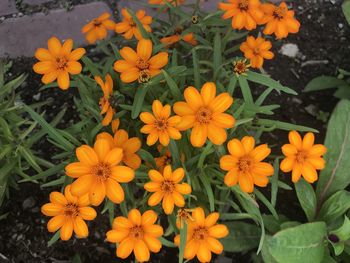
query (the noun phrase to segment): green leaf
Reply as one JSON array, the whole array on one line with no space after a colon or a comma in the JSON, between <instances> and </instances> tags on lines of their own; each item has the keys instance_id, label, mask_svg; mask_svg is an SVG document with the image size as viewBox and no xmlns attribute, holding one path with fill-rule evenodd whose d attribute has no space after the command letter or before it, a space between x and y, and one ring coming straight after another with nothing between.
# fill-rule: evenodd
<instances>
[{"instance_id":1,"label":"green leaf","mask_svg":"<svg viewBox=\"0 0 350 263\"><path fill-rule=\"evenodd\" d=\"M27 75L25 74L23 74L18 77L10 81L4 85L0 91L0 96L2 96L6 93L12 91L13 91L17 88L24 82L27 77Z\"/></svg>"},{"instance_id":2,"label":"green leaf","mask_svg":"<svg viewBox=\"0 0 350 263\"><path fill-rule=\"evenodd\" d=\"M211 213L212 212L214 212L215 208L215 199L212 188L210 182L210 181L207 175L203 172L199 177L203 184L205 190L207 194L210 208Z\"/></svg>"},{"instance_id":3,"label":"green leaf","mask_svg":"<svg viewBox=\"0 0 350 263\"><path fill-rule=\"evenodd\" d=\"M175 81L174 81L168 73L164 70L162 70L162 72L164 75L166 81L174 98L174 99L179 100L181 99L181 93L179 88Z\"/></svg>"},{"instance_id":4,"label":"green leaf","mask_svg":"<svg viewBox=\"0 0 350 263\"><path fill-rule=\"evenodd\" d=\"M243 252L248 251L258 246L261 234L261 229L257 226L252 224L241 222L233 221L235 222L225 222L225 224L229 230L229 235L221 240L221 242L224 246L224 250L228 252Z\"/></svg>"},{"instance_id":5,"label":"green leaf","mask_svg":"<svg viewBox=\"0 0 350 263\"><path fill-rule=\"evenodd\" d=\"M45 119L33 110L28 106L27 105L23 105L24 109L28 112L35 121L37 121L48 134L51 138L63 147L68 151L72 151L75 148L73 144L71 143L66 139L53 127L48 123L47 123Z\"/></svg>"},{"instance_id":6,"label":"green leaf","mask_svg":"<svg viewBox=\"0 0 350 263\"><path fill-rule=\"evenodd\" d=\"M346 241L350 239L350 221L348 217L346 216L345 215L343 225L337 229L330 232L330 234L332 234L336 235L339 239L341 241Z\"/></svg>"},{"instance_id":7,"label":"green leaf","mask_svg":"<svg viewBox=\"0 0 350 263\"><path fill-rule=\"evenodd\" d=\"M292 89L288 87L284 86L278 81L272 79L267 75L262 74L254 72L255 71L248 71L247 75L247 79L250 81L269 87L279 92L281 92L281 91L288 94L297 95L297 93Z\"/></svg>"},{"instance_id":8,"label":"green leaf","mask_svg":"<svg viewBox=\"0 0 350 263\"><path fill-rule=\"evenodd\" d=\"M222 64L222 56L221 39L220 33L221 32L217 31L214 38L213 56L213 69L214 74L221 66ZM214 78L215 80L215 75Z\"/></svg>"},{"instance_id":9,"label":"green leaf","mask_svg":"<svg viewBox=\"0 0 350 263\"><path fill-rule=\"evenodd\" d=\"M349 209L350 209L350 192L349 192L345 190L340 190L328 198L324 203L321 208L319 213L318 218L323 220L326 222L331 222L335 220L341 216Z\"/></svg>"},{"instance_id":10,"label":"green leaf","mask_svg":"<svg viewBox=\"0 0 350 263\"><path fill-rule=\"evenodd\" d=\"M300 204L302 207L304 211L309 222L313 221L316 211L316 196L313 187L307 182L303 179L302 179L297 183L295 183L295 188Z\"/></svg>"},{"instance_id":11,"label":"green leaf","mask_svg":"<svg viewBox=\"0 0 350 263\"><path fill-rule=\"evenodd\" d=\"M270 253L277 262L282 263L318 263L322 261L325 247L324 243L325 237L327 233L326 228L326 224L323 222L316 222L314 223L308 223L286 229L279 232L271 238L267 240L268 248Z\"/></svg>"},{"instance_id":12,"label":"green leaf","mask_svg":"<svg viewBox=\"0 0 350 263\"><path fill-rule=\"evenodd\" d=\"M196 51L195 49L192 49L193 66L194 76L194 80L195 86L196 88L200 88L201 84L200 75L199 67L199 63Z\"/></svg>"},{"instance_id":13,"label":"green leaf","mask_svg":"<svg viewBox=\"0 0 350 263\"><path fill-rule=\"evenodd\" d=\"M242 92L244 101L249 105L250 105L254 104L253 97L251 93L251 91L246 77L242 76L241 75L238 79L239 84Z\"/></svg>"},{"instance_id":14,"label":"green leaf","mask_svg":"<svg viewBox=\"0 0 350 263\"><path fill-rule=\"evenodd\" d=\"M38 173L42 172L42 170L40 166L38 164L35 159L35 157L30 150L25 148L21 146L18 146L18 149L21 154L22 157L28 162L31 167L35 169Z\"/></svg>"},{"instance_id":15,"label":"green leaf","mask_svg":"<svg viewBox=\"0 0 350 263\"><path fill-rule=\"evenodd\" d=\"M343 12L345 17L348 22L349 26L350 24L350 1L348 0L344 1L344 2L342 6Z\"/></svg>"},{"instance_id":16,"label":"green leaf","mask_svg":"<svg viewBox=\"0 0 350 263\"><path fill-rule=\"evenodd\" d=\"M324 143L327 148L327 152L324 157L327 165L321 172L318 180L316 193L319 205L332 194L339 190L345 189L350 183L350 154L349 156L350 148L350 101L346 100L341 100L337 105L331 116L328 124L326 138Z\"/></svg>"},{"instance_id":17,"label":"green leaf","mask_svg":"<svg viewBox=\"0 0 350 263\"><path fill-rule=\"evenodd\" d=\"M57 242L60 237L60 231L58 230L52 237L48 242L47 245L49 247L53 245L53 244Z\"/></svg>"},{"instance_id":18,"label":"green leaf","mask_svg":"<svg viewBox=\"0 0 350 263\"><path fill-rule=\"evenodd\" d=\"M285 130L289 131L291 130L295 130L303 132L307 132L308 131L318 133L318 131L312 128L306 127L307 126L295 125L290 123L273 120L263 119L258 119L257 122L258 125L261 125L266 127L270 127L272 130L277 129Z\"/></svg>"},{"instance_id":19,"label":"green leaf","mask_svg":"<svg viewBox=\"0 0 350 263\"><path fill-rule=\"evenodd\" d=\"M180 238L179 255L179 261L177 262L181 263L183 262L183 260L184 253L187 237L187 223L186 221L181 219L182 221L182 228L180 230Z\"/></svg>"},{"instance_id":20,"label":"green leaf","mask_svg":"<svg viewBox=\"0 0 350 263\"><path fill-rule=\"evenodd\" d=\"M329 76L320 76L311 80L306 86L304 90L306 92L323 90L335 88L341 86L345 84L346 86L346 82L343 80L339 79L335 77Z\"/></svg>"},{"instance_id":21,"label":"green leaf","mask_svg":"<svg viewBox=\"0 0 350 263\"><path fill-rule=\"evenodd\" d=\"M136 92L133 104L132 112L131 115L132 119L136 119L139 115L141 111L143 104L145 96L147 93L150 87L149 85L143 85L138 87Z\"/></svg>"},{"instance_id":22,"label":"green leaf","mask_svg":"<svg viewBox=\"0 0 350 263\"><path fill-rule=\"evenodd\" d=\"M97 67L96 66L93 61L86 56L83 56L81 59L85 65L87 69L91 72L93 76L101 76L101 74Z\"/></svg>"},{"instance_id":23,"label":"green leaf","mask_svg":"<svg viewBox=\"0 0 350 263\"><path fill-rule=\"evenodd\" d=\"M172 242L168 240L163 237L160 237L159 239L164 246L167 247L171 247L173 248L177 246Z\"/></svg>"}]
</instances>

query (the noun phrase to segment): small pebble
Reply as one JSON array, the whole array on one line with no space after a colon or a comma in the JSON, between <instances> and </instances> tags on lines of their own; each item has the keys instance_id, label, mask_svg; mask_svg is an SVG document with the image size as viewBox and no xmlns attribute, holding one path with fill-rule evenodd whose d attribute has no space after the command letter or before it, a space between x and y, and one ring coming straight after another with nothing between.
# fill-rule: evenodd
<instances>
[{"instance_id":1,"label":"small pebble","mask_svg":"<svg viewBox=\"0 0 350 263\"><path fill-rule=\"evenodd\" d=\"M297 55L299 51L299 50L298 46L296 44L288 43L286 44L284 44L281 48L279 52L282 54L291 58L295 58Z\"/></svg>"}]
</instances>

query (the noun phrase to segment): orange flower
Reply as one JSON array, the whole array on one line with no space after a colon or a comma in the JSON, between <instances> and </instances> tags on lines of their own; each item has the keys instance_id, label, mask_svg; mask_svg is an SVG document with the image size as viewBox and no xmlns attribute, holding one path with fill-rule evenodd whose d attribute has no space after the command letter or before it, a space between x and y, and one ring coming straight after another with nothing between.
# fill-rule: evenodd
<instances>
[{"instance_id":1,"label":"orange flower","mask_svg":"<svg viewBox=\"0 0 350 263\"><path fill-rule=\"evenodd\" d=\"M272 45L270 41L266 41L265 39L261 37L257 37L256 39L252 36L248 36L246 42L244 42L240 45L240 49L244 54L244 56L248 59L250 59L250 63L252 68L262 68L265 59L271 60L275 55L270 51L269 50L271 49Z\"/></svg>"},{"instance_id":2,"label":"orange flower","mask_svg":"<svg viewBox=\"0 0 350 263\"><path fill-rule=\"evenodd\" d=\"M70 81L69 74L74 75L81 73L82 68L81 64L77 61L85 54L85 48L78 48L72 51L73 45L73 39L68 39L61 45L60 41L55 37L51 37L48 41L48 50L40 47L35 53L35 57L41 62L37 62L33 67L34 72L39 74L43 74L42 81L45 85L54 82L57 78L58 86L63 90L69 89Z\"/></svg>"},{"instance_id":3,"label":"orange flower","mask_svg":"<svg viewBox=\"0 0 350 263\"><path fill-rule=\"evenodd\" d=\"M162 245L159 239L163 234L163 229L160 225L156 225L157 215L154 211L148 210L141 215L138 209L132 209L128 214L127 218L121 216L114 218L112 230L107 232L107 241L118 244L116 252L117 257L125 259L133 252L138 262L145 262L150 260L150 252L157 253L161 250Z\"/></svg>"},{"instance_id":4,"label":"orange flower","mask_svg":"<svg viewBox=\"0 0 350 263\"><path fill-rule=\"evenodd\" d=\"M130 40L134 35L136 39L140 40L143 38L139 29L136 23L125 7L121 11L123 18L122 22L116 24L115 27L115 31L120 34L123 34L124 38L128 40ZM152 22L152 17L150 16L146 16L146 12L143 10L138 10L135 15L139 20L144 28L147 32L151 32L152 30L150 26Z\"/></svg>"},{"instance_id":5,"label":"orange flower","mask_svg":"<svg viewBox=\"0 0 350 263\"><path fill-rule=\"evenodd\" d=\"M158 139L163 146L167 146L170 142L170 138L176 140L181 139L181 134L175 126L178 125L181 120L180 116L174 116L170 117L171 109L170 105L164 105L158 100L154 100L152 106L153 114L146 112L142 112L140 115L140 120L146 124L141 129L141 133L149 134L147 138L147 145L151 146L156 143Z\"/></svg>"},{"instance_id":6,"label":"orange flower","mask_svg":"<svg viewBox=\"0 0 350 263\"><path fill-rule=\"evenodd\" d=\"M289 131L289 140L290 144L286 144L282 146L282 151L286 158L281 162L280 167L283 172L288 172L292 171L292 182L297 183L302 175L306 181L310 183L314 182L318 179L318 175L316 170L320 170L324 169L325 165L325 161L322 156L326 153L327 149L324 145L320 144L314 144L315 137L313 133L309 132L305 135L303 140L297 131Z\"/></svg>"},{"instance_id":7,"label":"orange flower","mask_svg":"<svg viewBox=\"0 0 350 263\"><path fill-rule=\"evenodd\" d=\"M137 53L129 47L125 47L120 50L120 54L124 60L119 60L115 62L114 66L114 70L121 73L121 80L125 83L130 83L136 80L140 83L144 83L149 81L151 77L157 75L161 72L161 68L168 64L168 52L161 52L151 57L152 55L153 44L152 44L151 40L142 39L138 42L137 49Z\"/></svg>"},{"instance_id":8,"label":"orange flower","mask_svg":"<svg viewBox=\"0 0 350 263\"><path fill-rule=\"evenodd\" d=\"M106 114L102 122L103 127L104 126L108 126L111 122L114 114L114 110L110 102L110 101L113 96L113 82L112 78L109 73L106 76L106 82L104 83L100 76L95 76L95 80L101 88L103 92L103 97L101 97L99 103L101 110L100 115Z\"/></svg>"},{"instance_id":9,"label":"orange flower","mask_svg":"<svg viewBox=\"0 0 350 263\"><path fill-rule=\"evenodd\" d=\"M96 216L96 212L93 208L89 207L89 199L88 195L84 195L80 197L73 196L71 193L71 185L66 186L64 195L59 192L50 192L50 202L42 206L41 210L44 215L54 217L49 220L47 226L48 232L55 232L60 229L60 238L63 240L68 240L71 238L73 231L74 231L78 238L83 238L88 236L88 228L84 220L93 220Z\"/></svg>"},{"instance_id":10,"label":"orange flower","mask_svg":"<svg viewBox=\"0 0 350 263\"><path fill-rule=\"evenodd\" d=\"M165 166L170 165L172 164L172 160L171 153L169 149L164 147L160 144L157 147L158 152L162 155L161 156L154 158L156 165L157 168L162 174L165 167ZM182 163L185 161L185 155L183 154L181 154L180 158Z\"/></svg>"},{"instance_id":11,"label":"orange flower","mask_svg":"<svg viewBox=\"0 0 350 263\"><path fill-rule=\"evenodd\" d=\"M157 150L162 154L160 157L154 158L157 168L162 174L165 167L165 166L170 165L172 164L172 160L171 153L169 149L164 150L164 148L162 145L158 145ZM165 153L162 153L163 152Z\"/></svg>"},{"instance_id":12,"label":"orange flower","mask_svg":"<svg viewBox=\"0 0 350 263\"><path fill-rule=\"evenodd\" d=\"M170 3L175 6L178 5L180 5L184 3L186 1L184 0L148 0L148 3L154 5L164 5L166 1Z\"/></svg>"},{"instance_id":13,"label":"orange flower","mask_svg":"<svg viewBox=\"0 0 350 263\"><path fill-rule=\"evenodd\" d=\"M229 3L219 3L219 9L224 10L225 12L222 17L224 19L228 19L232 17L232 28L237 29L242 29L244 28L248 30L252 30L256 28L259 21L263 18L264 14L261 8L261 4L259 0L229 0Z\"/></svg>"},{"instance_id":14,"label":"orange flower","mask_svg":"<svg viewBox=\"0 0 350 263\"><path fill-rule=\"evenodd\" d=\"M193 210L192 215L193 221L188 220L187 223L188 223L186 243L184 253L184 259L190 260L197 256L197 259L201 262L210 262L212 257L211 252L217 254L221 254L223 251L223 246L218 239L226 237L229 233L228 229L225 225L216 223L219 218L219 213L215 212L210 214L206 217L204 212L202 208L198 207ZM177 235L174 240L175 243L178 247L180 244L180 235Z\"/></svg>"},{"instance_id":15,"label":"orange flower","mask_svg":"<svg viewBox=\"0 0 350 263\"><path fill-rule=\"evenodd\" d=\"M164 168L163 175L156 170L150 170L148 174L151 180L151 181L144 185L145 190L153 193L148 200L148 206L155 206L162 201L162 205L163 209L166 214L171 214L174 209L174 204L178 207L182 207L186 204L183 195L191 194L191 186L186 183L180 183L184 177L185 173L183 168L178 168L173 173L170 165L168 165Z\"/></svg>"},{"instance_id":16,"label":"orange flower","mask_svg":"<svg viewBox=\"0 0 350 263\"><path fill-rule=\"evenodd\" d=\"M255 141L253 137L249 136L245 136L241 141L234 139L230 140L227 145L230 155L224 155L220 160L220 168L228 172L224 179L225 184L230 187L236 185L238 181L241 190L248 193L254 192L254 184L261 187L266 187L269 181L268 177L274 174L274 170L272 165L266 162L262 162L271 152L270 148L265 144L255 147Z\"/></svg>"},{"instance_id":17,"label":"orange flower","mask_svg":"<svg viewBox=\"0 0 350 263\"><path fill-rule=\"evenodd\" d=\"M294 18L294 11L288 9L287 5L284 1L278 6L268 3L262 5L262 10L264 11L265 15L260 24L266 24L263 34L270 35L274 33L277 39L281 39L287 37L289 33L296 33L299 31L300 25L299 21Z\"/></svg>"},{"instance_id":18,"label":"orange flower","mask_svg":"<svg viewBox=\"0 0 350 263\"><path fill-rule=\"evenodd\" d=\"M121 162L123 155L123 150L119 148L115 148L111 149L109 142L104 139L97 139L93 148L87 145L82 145L76 149L76 154L79 161L67 165L65 169L68 176L75 178L77 178L72 184L71 189L72 195L81 196L89 192L89 198L92 205L97 206L101 204L106 195L113 203L121 203L124 199L124 192L119 183L127 183L134 179L134 170L128 167L117 165Z\"/></svg>"},{"instance_id":19,"label":"orange flower","mask_svg":"<svg viewBox=\"0 0 350 263\"><path fill-rule=\"evenodd\" d=\"M188 33L182 36L179 34L175 34L171 36L165 37L161 39L160 38L161 43L165 44L167 46L171 46L175 44L181 40L182 40L194 46L196 46L198 43L193 33Z\"/></svg>"},{"instance_id":20,"label":"orange flower","mask_svg":"<svg viewBox=\"0 0 350 263\"><path fill-rule=\"evenodd\" d=\"M105 12L100 16L99 17L92 20L81 29L82 33L86 34L86 40L87 40L89 44L94 44L98 40L102 40L106 38L107 36L107 30L114 30L115 26L115 25L114 21L109 19L110 18L110 14Z\"/></svg>"},{"instance_id":21,"label":"orange flower","mask_svg":"<svg viewBox=\"0 0 350 263\"><path fill-rule=\"evenodd\" d=\"M130 167L135 170L139 168L141 164L141 160L139 156L137 155L137 151L139 151L141 147L141 141L139 138L135 137L129 138L128 134L125 130L121 129L115 132L114 137L108 133L107 132L103 132L97 135L97 139L105 139L109 142L110 146L111 149L115 148L119 148L123 150L123 158L122 160L124 164Z\"/></svg>"},{"instance_id":22,"label":"orange flower","mask_svg":"<svg viewBox=\"0 0 350 263\"><path fill-rule=\"evenodd\" d=\"M186 102L176 102L174 105L174 112L183 118L181 121L176 127L181 131L193 128L191 134L190 140L192 145L196 147L202 147L208 138L213 144L220 145L226 141L227 135L225 128L233 128L235 121L234 117L228 114L224 113L233 103L233 98L227 93L222 93L216 97L216 86L213 82L208 82L203 85L200 94L197 89L193 87L185 88L184 95Z\"/></svg>"}]
</instances>

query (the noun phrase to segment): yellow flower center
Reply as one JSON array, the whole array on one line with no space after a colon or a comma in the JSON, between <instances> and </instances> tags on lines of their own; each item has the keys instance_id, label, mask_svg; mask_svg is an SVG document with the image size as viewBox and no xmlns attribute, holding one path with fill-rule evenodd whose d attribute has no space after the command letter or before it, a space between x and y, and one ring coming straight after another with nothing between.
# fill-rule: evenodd
<instances>
[{"instance_id":1,"label":"yellow flower center","mask_svg":"<svg viewBox=\"0 0 350 263\"><path fill-rule=\"evenodd\" d=\"M197 111L196 118L197 121L202 124L208 124L212 118L212 111L205 107L202 107Z\"/></svg>"},{"instance_id":2,"label":"yellow flower center","mask_svg":"<svg viewBox=\"0 0 350 263\"><path fill-rule=\"evenodd\" d=\"M136 66L141 70L144 70L149 68L149 62L141 58L138 58L136 62Z\"/></svg>"},{"instance_id":3,"label":"yellow flower center","mask_svg":"<svg viewBox=\"0 0 350 263\"><path fill-rule=\"evenodd\" d=\"M249 7L249 0L240 0L240 2L238 4L239 9L242 11L247 11Z\"/></svg>"},{"instance_id":4,"label":"yellow flower center","mask_svg":"<svg viewBox=\"0 0 350 263\"><path fill-rule=\"evenodd\" d=\"M134 227L130 229L130 236L137 239L142 239L144 235L144 231L142 227L143 226L134 226Z\"/></svg>"},{"instance_id":5,"label":"yellow flower center","mask_svg":"<svg viewBox=\"0 0 350 263\"><path fill-rule=\"evenodd\" d=\"M151 76L148 70L146 69L141 71L140 70L138 81L140 83L146 83L150 80Z\"/></svg>"},{"instance_id":6,"label":"yellow flower center","mask_svg":"<svg viewBox=\"0 0 350 263\"><path fill-rule=\"evenodd\" d=\"M65 57L60 57L62 58L57 58L56 61L56 66L57 70L66 70L68 61Z\"/></svg>"},{"instance_id":7,"label":"yellow flower center","mask_svg":"<svg viewBox=\"0 0 350 263\"><path fill-rule=\"evenodd\" d=\"M296 159L298 163L304 163L306 161L307 157L307 153L302 151L298 152L296 155Z\"/></svg>"},{"instance_id":8,"label":"yellow flower center","mask_svg":"<svg viewBox=\"0 0 350 263\"><path fill-rule=\"evenodd\" d=\"M161 190L165 193L171 193L175 190L175 186L174 182L165 180L165 182L164 180L161 186Z\"/></svg>"},{"instance_id":9,"label":"yellow flower center","mask_svg":"<svg viewBox=\"0 0 350 263\"><path fill-rule=\"evenodd\" d=\"M79 212L79 208L76 204L70 203L68 203L65 207L64 214L67 216L74 217L78 216Z\"/></svg>"},{"instance_id":10,"label":"yellow flower center","mask_svg":"<svg viewBox=\"0 0 350 263\"><path fill-rule=\"evenodd\" d=\"M246 73L248 71L248 67L250 66L246 65L245 61L241 60L238 61L234 62L234 70L233 68L234 73L235 73L240 75Z\"/></svg>"},{"instance_id":11,"label":"yellow flower center","mask_svg":"<svg viewBox=\"0 0 350 263\"><path fill-rule=\"evenodd\" d=\"M154 126L155 124L155 126L158 131L165 131L167 129L168 125L167 119L157 119L155 122Z\"/></svg>"},{"instance_id":12,"label":"yellow flower center","mask_svg":"<svg viewBox=\"0 0 350 263\"><path fill-rule=\"evenodd\" d=\"M205 240L208 236L208 232L206 228L201 227L196 229L195 229L193 234L193 238L197 240Z\"/></svg>"},{"instance_id":13,"label":"yellow flower center","mask_svg":"<svg viewBox=\"0 0 350 263\"><path fill-rule=\"evenodd\" d=\"M276 19L282 19L287 15L288 9L285 7L278 7L274 10L273 15Z\"/></svg>"},{"instance_id":14,"label":"yellow flower center","mask_svg":"<svg viewBox=\"0 0 350 263\"><path fill-rule=\"evenodd\" d=\"M249 171L252 163L251 159L248 157L243 157L238 160L238 168L241 172L245 172Z\"/></svg>"},{"instance_id":15,"label":"yellow flower center","mask_svg":"<svg viewBox=\"0 0 350 263\"><path fill-rule=\"evenodd\" d=\"M92 167L91 173L96 176L99 180L103 181L107 180L110 176L111 175L111 171L110 166L104 163L100 163Z\"/></svg>"}]
</instances>

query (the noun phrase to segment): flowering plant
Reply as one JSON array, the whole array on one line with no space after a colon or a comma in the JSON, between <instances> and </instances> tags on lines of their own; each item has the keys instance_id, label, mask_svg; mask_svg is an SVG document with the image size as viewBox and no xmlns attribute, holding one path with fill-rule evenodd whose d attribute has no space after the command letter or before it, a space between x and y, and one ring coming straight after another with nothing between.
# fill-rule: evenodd
<instances>
[{"instance_id":1,"label":"flowering plant","mask_svg":"<svg viewBox=\"0 0 350 263\"><path fill-rule=\"evenodd\" d=\"M138 262L147 262L164 247L178 247L179 262L196 258L201 262L210 262L213 256L224 252L244 252L254 249L264 262L320 262L329 255L329 248L323 244L326 240L342 253L350 234L341 228L348 228L349 221L344 215L348 207L332 211L332 205L349 196L342 185L333 184L338 175L329 170L338 168L332 154L337 154L336 146L325 156L330 139L324 144L315 143L315 129L276 120L273 116L279 105L267 103L270 94L277 93L281 96L296 95L295 91L268 76L262 66L273 58L272 46L274 41L298 32L300 25L291 9L283 2L278 5L252 0L231 0L220 3L218 12L208 14L201 9L200 1L190 5L183 1L149 1L150 6L156 8L156 16L151 16L144 10L122 9L122 21L114 23L108 14L103 14L86 25L82 30L91 45L97 41L98 59L94 61L83 48L73 49L73 41L69 39L62 44L55 36L48 40L48 49L40 48L34 55L39 61L33 67L34 71L43 75L44 88L77 89L79 94L74 99L78 117L71 126L61 129L55 128L31 108L26 108L29 114L42 126L50 141L59 151L54 157L59 164L34 176L35 180L46 180L45 186L62 187L64 195L56 191L50 195L50 202L42 207L42 213L53 218L48 222L48 231L55 232L52 241L71 239L74 232L79 239L88 236L88 226L85 221L100 216L91 206L103 206L102 214L108 213L112 229L105 234L108 241L117 245L116 256L126 260L132 253ZM301 224L277 212L277 193L294 189L287 182L290 177L309 223ZM266 142L263 136L276 130L284 130L283 147L277 147L278 142ZM320 183L315 194L312 184L318 180L321 169ZM114 30L117 35L107 39L107 30ZM341 242L342 248L330 236L335 235ZM343 102L339 107L350 107ZM169 19L162 18L166 12Z\"/></svg>"}]
</instances>

